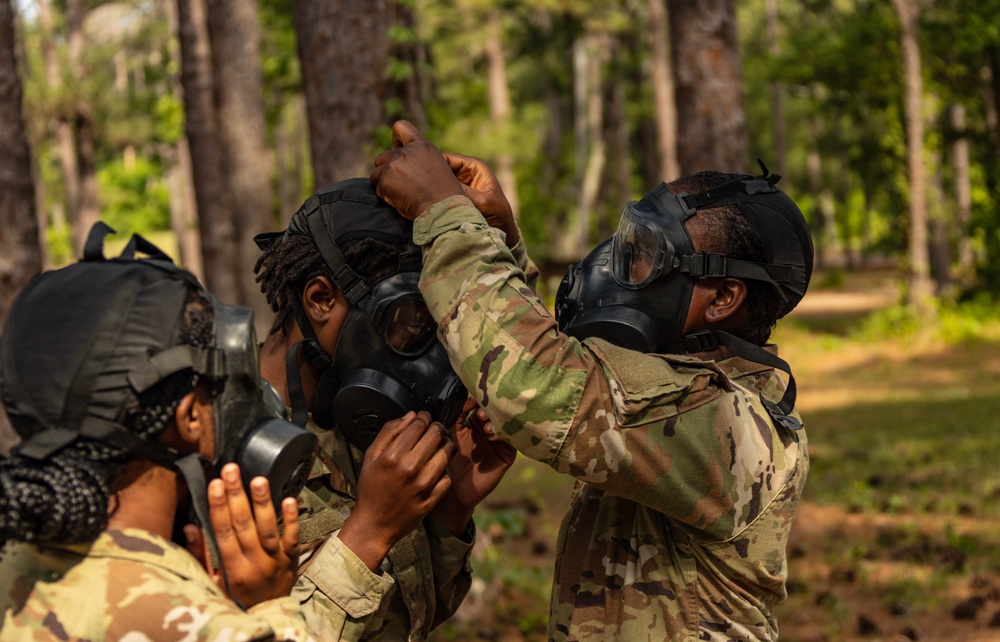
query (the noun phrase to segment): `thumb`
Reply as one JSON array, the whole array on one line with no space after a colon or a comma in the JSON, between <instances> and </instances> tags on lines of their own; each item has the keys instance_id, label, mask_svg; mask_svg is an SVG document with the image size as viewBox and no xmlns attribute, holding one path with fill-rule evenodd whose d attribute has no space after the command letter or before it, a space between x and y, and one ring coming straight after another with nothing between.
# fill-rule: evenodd
<instances>
[{"instance_id":1,"label":"thumb","mask_svg":"<svg viewBox=\"0 0 1000 642\"><path fill-rule=\"evenodd\" d=\"M416 141L425 140L424 136L420 132L413 124L405 120L398 120L393 126L393 130L392 142L394 148L399 148Z\"/></svg>"}]
</instances>

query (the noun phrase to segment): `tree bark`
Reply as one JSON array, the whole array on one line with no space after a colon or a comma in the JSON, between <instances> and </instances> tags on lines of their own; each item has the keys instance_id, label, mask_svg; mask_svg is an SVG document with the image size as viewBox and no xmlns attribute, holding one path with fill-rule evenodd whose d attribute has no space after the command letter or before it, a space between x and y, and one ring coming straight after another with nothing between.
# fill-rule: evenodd
<instances>
[{"instance_id":1,"label":"tree bark","mask_svg":"<svg viewBox=\"0 0 1000 642\"><path fill-rule=\"evenodd\" d=\"M0 0L0 148L3 152L0 156L0 325L5 318L14 299L29 279L42 270L42 259L38 244L39 234L35 208L35 189L31 171L30 151L26 137L22 111L22 85L18 75L15 48L14 11L11 0ZM17 440L4 413L0 410L0 453L6 454Z\"/></svg>"},{"instance_id":2,"label":"tree bark","mask_svg":"<svg viewBox=\"0 0 1000 642\"><path fill-rule=\"evenodd\" d=\"M221 137L226 154L223 160L230 191L238 205L234 225L239 260L234 267L238 270L237 281L240 286L240 302L253 308L258 322L270 318L271 312L256 282L252 267L260 253L252 239L256 234L274 229L276 221L273 209L272 167L273 161L267 142L260 49L260 29L257 2L246 0L210 0L206 4L213 65L213 77Z\"/></svg>"},{"instance_id":3,"label":"tree bark","mask_svg":"<svg viewBox=\"0 0 1000 642\"><path fill-rule=\"evenodd\" d=\"M680 169L677 154L677 109L667 36L668 31L667 18L663 0L647 0L647 7L650 47L649 55L650 59L651 81L654 98L654 107L661 178L666 182L680 177Z\"/></svg>"},{"instance_id":4,"label":"tree bark","mask_svg":"<svg viewBox=\"0 0 1000 642\"><path fill-rule=\"evenodd\" d=\"M31 171L30 151L27 142L22 111L22 85L18 75L14 41L14 11L10 0L0 0L0 149L5 150L0 156L0 323L5 317L11 303L25 283L42 269L42 263L38 245L38 227L35 209L35 189Z\"/></svg>"},{"instance_id":5,"label":"tree bark","mask_svg":"<svg viewBox=\"0 0 1000 642\"><path fill-rule=\"evenodd\" d=\"M373 132L384 121L385 77L390 44L387 32L390 22L391 0L344 0L340 2L317 2L309 0L293 0L293 14L309 122L312 159L315 181L318 186L358 176L367 176L371 162Z\"/></svg>"},{"instance_id":6,"label":"tree bark","mask_svg":"<svg viewBox=\"0 0 1000 642\"><path fill-rule=\"evenodd\" d=\"M922 84L920 54L917 36L919 7L911 0L893 0L893 4L900 22L900 33L905 82L905 111L906 117L909 196L909 278L908 301L916 306L922 315L929 316L933 313L931 303L933 292L929 263L926 196L926 171L923 158L924 146L924 127L922 113Z\"/></svg>"},{"instance_id":7,"label":"tree bark","mask_svg":"<svg viewBox=\"0 0 1000 642\"><path fill-rule=\"evenodd\" d=\"M186 130L189 142L199 223L205 285L224 302L235 303L240 301L240 286L234 266L240 265L236 239L234 202L224 173L223 150L213 92L213 74L205 11L204 0L177 0L178 30L182 63L181 68L181 80L184 91Z\"/></svg>"},{"instance_id":8,"label":"tree bark","mask_svg":"<svg viewBox=\"0 0 1000 642\"><path fill-rule=\"evenodd\" d=\"M748 163L748 141L742 95L742 74L738 49L735 19L735 0L668 0L677 105L678 152L681 174L688 174L709 169L724 171L746 171Z\"/></svg>"}]
</instances>

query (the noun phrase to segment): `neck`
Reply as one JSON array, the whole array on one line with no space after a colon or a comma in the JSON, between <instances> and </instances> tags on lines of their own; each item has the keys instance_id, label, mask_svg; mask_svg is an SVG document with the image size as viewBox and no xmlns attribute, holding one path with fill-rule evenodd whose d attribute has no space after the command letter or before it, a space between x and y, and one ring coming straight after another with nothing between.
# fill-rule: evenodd
<instances>
[{"instance_id":1,"label":"neck","mask_svg":"<svg viewBox=\"0 0 1000 642\"><path fill-rule=\"evenodd\" d=\"M136 528L148 531L168 539L172 536L178 501L184 491L178 473L148 461L136 459L131 461L119 481L120 489L113 497L109 511L108 529L121 530L127 528Z\"/></svg>"},{"instance_id":2,"label":"neck","mask_svg":"<svg viewBox=\"0 0 1000 642\"><path fill-rule=\"evenodd\" d=\"M286 375L286 361L289 350L297 343L304 338L300 330L296 327L287 332L279 331L268 335L262 346L260 354L260 375L273 386L281 396L286 406L291 406L291 401L288 389L288 381ZM307 406L311 407L317 383L317 376L311 365L300 354L299 365L299 375Z\"/></svg>"}]
</instances>

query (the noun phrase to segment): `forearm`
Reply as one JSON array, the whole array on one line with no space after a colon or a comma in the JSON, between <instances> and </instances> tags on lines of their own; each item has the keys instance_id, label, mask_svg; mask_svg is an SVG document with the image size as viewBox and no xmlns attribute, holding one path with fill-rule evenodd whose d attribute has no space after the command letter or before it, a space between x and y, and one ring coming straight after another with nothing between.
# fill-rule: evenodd
<instances>
[{"instance_id":1,"label":"forearm","mask_svg":"<svg viewBox=\"0 0 1000 642\"><path fill-rule=\"evenodd\" d=\"M474 523L470 521L463 532L458 536L448 533L432 518L424 521L430 554L435 595L435 608L432 620L431 629L435 628L448 619L456 612L466 596L471 586L472 572L470 561L471 552L474 545L476 532Z\"/></svg>"},{"instance_id":2,"label":"forearm","mask_svg":"<svg viewBox=\"0 0 1000 642\"><path fill-rule=\"evenodd\" d=\"M579 342L559 333L554 319L531 288L499 232L490 229L468 200L453 198L435 205L415 223L415 241L426 244L420 288L433 316L439 323L440 333L458 374L490 418L496 433L526 455L567 472L571 471L557 461L565 440L575 434L574 422L588 381L598 389L601 383L592 376L600 369Z\"/></svg>"}]
</instances>

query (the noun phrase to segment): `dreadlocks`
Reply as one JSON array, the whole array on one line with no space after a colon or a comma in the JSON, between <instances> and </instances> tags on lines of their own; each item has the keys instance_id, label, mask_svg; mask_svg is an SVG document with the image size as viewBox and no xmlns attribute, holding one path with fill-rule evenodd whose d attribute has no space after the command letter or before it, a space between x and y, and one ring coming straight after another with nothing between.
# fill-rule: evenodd
<instances>
[{"instance_id":1,"label":"dreadlocks","mask_svg":"<svg viewBox=\"0 0 1000 642\"><path fill-rule=\"evenodd\" d=\"M295 317L295 311L307 282L312 278L323 276L333 281L335 275L310 237L290 235L285 239L278 239L265 249L255 264L254 271L262 292L275 315L269 334L273 334L280 330L287 333ZM404 245L391 243L370 237L363 237L338 244L348 265L369 284L385 275L396 273L399 268L399 256L405 249Z\"/></svg>"}]
</instances>

